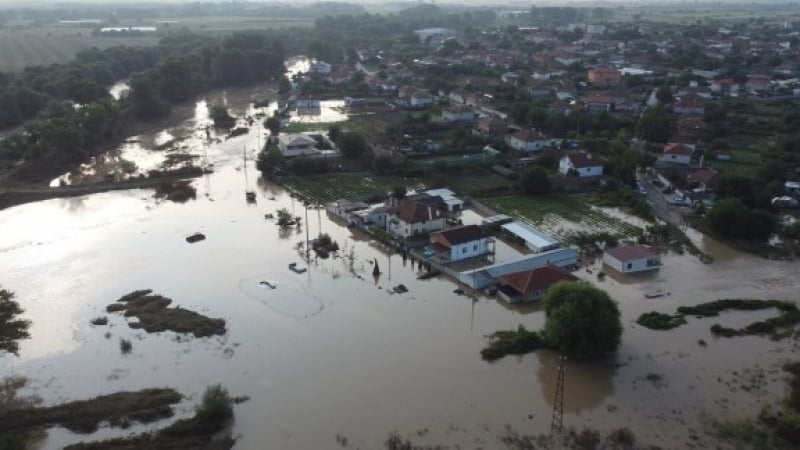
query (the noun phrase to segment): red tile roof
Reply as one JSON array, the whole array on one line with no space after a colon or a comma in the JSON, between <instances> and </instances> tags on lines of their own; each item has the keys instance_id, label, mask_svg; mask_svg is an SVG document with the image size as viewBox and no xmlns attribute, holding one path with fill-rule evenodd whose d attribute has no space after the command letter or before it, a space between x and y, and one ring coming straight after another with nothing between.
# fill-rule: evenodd
<instances>
[{"instance_id":1,"label":"red tile roof","mask_svg":"<svg viewBox=\"0 0 800 450\"><path fill-rule=\"evenodd\" d=\"M567 156L575 169L582 168L603 166L603 163L600 157L594 156L590 153L584 152L569 152Z\"/></svg>"},{"instance_id":2,"label":"red tile roof","mask_svg":"<svg viewBox=\"0 0 800 450\"><path fill-rule=\"evenodd\" d=\"M670 143L665 146L663 152L665 154L669 154L690 156L693 154L693 150L689 147L680 143Z\"/></svg>"},{"instance_id":3,"label":"red tile roof","mask_svg":"<svg viewBox=\"0 0 800 450\"><path fill-rule=\"evenodd\" d=\"M560 281L576 281L577 279L574 275L554 265L548 265L533 269L504 275L499 277L499 281L501 286L509 285L524 295L538 290L547 289L554 284Z\"/></svg>"},{"instance_id":4,"label":"red tile roof","mask_svg":"<svg viewBox=\"0 0 800 450\"><path fill-rule=\"evenodd\" d=\"M441 218L444 217L438 209L434 207L426 205L420 202L414 201L405 201L400 206L398 212L398 218L407 223L419 223Z\"/></svg>"},{"instance_id":5,"label":"red tile roof","mask_svg":"<svg viewBox=\"0 0 800 450\"><path fill-rule=\"evenodd\" d=\"M654 257L659 255L659 253L651 247L643 245L632 245L634 246L629 246L606 249L605 253L618 260L623 262L646 258Z\"/></svg>"}]
</instances>

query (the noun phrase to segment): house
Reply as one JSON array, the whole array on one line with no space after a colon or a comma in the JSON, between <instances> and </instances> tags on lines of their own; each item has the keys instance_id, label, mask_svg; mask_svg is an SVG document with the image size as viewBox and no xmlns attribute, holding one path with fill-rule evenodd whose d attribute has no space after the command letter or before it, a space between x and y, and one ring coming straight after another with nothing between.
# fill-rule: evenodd
<instances>
[{"instance_id":1,"label":"house","mask_svg":"<svg viewBox=\"0 0 800 450\"><path fill-rule=\"evenodd\" d=\"M413 31L415 35L417 35L421 43L432 45L438 45L442 43L446 40L455 36L456 35L456 31L446 28L426 28Z\"/></svg>"},{"instance_id":2,"label":"house","mask_svg":"<svg viewBox=\"0 0 800 450\"><path fill-rule=\"evenodd\" d=\"M467 225L433 233L429 237L431 246L441 262L454 262L470 258L487 254L489 250L488 244L492 239L487 237L481 228L476 225Z\"/></svg>"},{"instance_id":3,"label":"house","mask_svg":"<svg viewBox=\"0 0 800 450\"><path fill-rule=\"evenodd\" d=\"M469 270L461 272L458 277L459 281L473 288L480 289L497 284L500 277L509 274L533 269L539 267L550 265L554 265L566 269L571 269L576 266L578 259L578 255L577 251L571 248L560 248L539 253L523 256L517 259L498 263L480 268L476 270Z\"/></svg>"},{"instance_id":4,"label":"house","mask_svg":"<svg viewBox=\"0 0 800 450\"><path fill-rule=\"evenodd\" d=\"M518 84L520 76L517 73L513 72L509 72L502 74L500 78L503 83L510 84L515 86Z\"/></svg>"},{"instance_id":5,"label":"house","mask_svg":"<svg viewBox=\"0 0 800 450\"><path fill-rule=\"evenodd\" d=\"M526 129L506 136L505 141L510 148L526 153L542 150L551 146L555 141L536 129Z\"/></svg>"},{"instance_id":6,"label":"house","mask_svg":"<svg viewBox=\"0 0 800 450\"><path fill-rule=\"evenodd\" d=\"M392 234L399 237L408 238L416 235L439 231L443 230L445 226L446 216L439 208L424 201L420 201L413 199L405 199L398 208L397 212L388 219L387 224L387 230Z\"/></svg>"},{"instance_id":7,"label":"house","mask_svg":"<svg viewBox=\"0 0 800 450\"><path fill-rule=\"evenodd\" d=\"M314 60L309 66L308 74L309 73L313 75L326 76L330 74L332 70L332 65L323 61L318 61Z\"/></svg>"},{"instance_id":8,"label":"house","mask_svg":"<svg viewBox=\"0 0 800 450\"><path fill-rule=\"evenodd\" d=\"M678 133L690 137L697 138L704 131L708 128L708 126L700 115L685 115L678 120L677 123Z\"/></svg>"},{"instance_id":9,"label":"house","mask_svg":"<svg viewBox=\"0 0 800 450\"><path fill-rule=\"evenodd\" d=\"M693 152L692 148L684 144L678 143L670 143L665 146L663 150L662 161L674 164L686 165L690 164Z\"/></svg>"},{"instance_id":10,"label":"house","mask_svg":"<svg viewBox=\"0 0 800 450\"><path fill-rule=\"evenodd\" d=\"M463 105L467 103L467 98L469 94L465 90L457 89L452 91L448 94L448 98L451 103Z\"/></svg>"},{"instance_id":11,"label":"house","mask_svg":"<svg viewBox=\"0 0 800 450\"><path fill-rule=\"evenodd\" d=\"M651 247L643 245L628 246L611 248L606 250L603 255L603 262L610 267L621 273L632 273L655 270L659 269L662 265L659 253Z\"/></svg>"},{"instance_id":12,"label":"house","mask_svg":"<svg viewBox=\"0 0 800 450\"><path fill-rule=\"evenodd\" d=\"M611 96L607 96L593 95L595 96L590 96L585 99L586 110L589 112L595 112L612 111L614 108L614 100Z\"/></svg>"},{"instance_id":13,"label":"house","mask_svg":"<svg viewBox=\"0 0 800 450\"><path fill-rule=\"evenodd\" d=\"M587 152L569 152L561 158L559 162L559 174L568 175L572 171L576 171L579 178L598 176L603 175L603 163L600 157L595 156Z\"/></svg>"},{"instance_id":14,"label":"house","mask_svg":"<svg viewBox=\"0 0 800 450\"><path fill-rule=\"evenodd\" d=\"M446 188L441 188L437 189L433 189L425 191L421 193L435 199L439 198L440 202L439 205L440 209L444 209L448 212L454 213L462 211L464 207L464 201L456 196L454 192Z\"/></svg>"},{"instance_id":15,"label":"house","mask_svg":"<svg viewBox=\"0 0 800 450\"><path fill-rule=\"evenodd\" d=\"M412 86L404 86L398 89L398 93L399 103L408 108L417 109L421 109L429 106L433 104L434 100L433 96L426 91L417 88Z\"/></svg>"},{"instance_id":16,"label":"house","mask_svg":"<svg viewBox=\"0 0 800 450\"><path fill-rule=\"evenodd\" d=\"M735 80L728 78L717 80L712 81L710 87L711 91L719 95L729 95L733 91L736 84Z\"/></svg>"},{"instance_id":17,"label":"house","mask_svg":"<svg viewBox=\"0 0 800 450\"><path fill-rule=\"evenodd\" d=\"M552 83L548 80L538 80L530 83L527 88L527 93L532 97L546 97L551 95L554 91Z\"/></svg>"},{"instance_id":18,"label":"house","mask_svg":"<svg viewBox=\"0 0 800 450\"><path fill-rule=\"evenodd\" d=\"M759 94L767 92L771 87L771 80L764 76L752 76L748 78L746 84L746 88L748 92Z\"/></svg>"},{"instance_id":19,"label":"house","mask_svg":"<svg viewBox=\"0 0 800 450\"><path fill-rule=\"evenodd\" d=\"M367 209L369 205L363 202L355 200L340 199L329 203L326 206L326 210L330 213L338 217L348 221L350 220L349 215L354 212Z\"/></svg>"},{"instance_id":20,"label":"house","mask_svg":"<svg viewBox=\"0 0 800 450\"><path fill-rule=\"evenodd\" d=\"M784 188L785 192L790 193L788 194L796 195L800 194L800 181L786 181L784 185Z\"/></svg>"},{"instance_id":21,"label":"house","mask_svg":"<svg viewBox=\"0 0 800 450\"><path fill-rule=\"evenodd\" d=\"M282 134L278 136L278 147L283 157L287 158L305 155L314 155L319 153L317 149L318 142L312 138L303 134Z\"/></svg>"},{"instance_id":22,"label":"house","mask_svg":"<svg viewBox=\"0 0 800 450\"><path fill-rule=\"evenodd\" d=\"M390 214L392 212L392 208L381 205L377 205L364 209L354 211L349 214L349 221L362 229L367 229L371 227L376 227L385 231L387 225L387 221Z\"/></svg>"},{"instance_id":23,"label":"house","mask_svg":"<svg viewBox=\"0 0 800 450\"><path fill-rule=\"evenodd\" d=\"M499 284L497 294L499 298L509 303L523 303L536 301L540 300L553 285L562 281L569 282L578 281L577 277L565 270L554 265L548 265L531 269L499 276Z\"/></svg>"},{"instance_id":24,"label":"house","mask_svg":"<svg viewBox=\"0 0 800 450\"><path fill-rule=\"evenodd\" d=\"M618 85L621 80L621 74L618 70L611 68L595 68L588 71L587 76L588 81L594 85L599 86L609 86Z\"/></svg>"},{"instance_id":25,"label":"house","mask_svg":"<svg viewBox=\"0 0 800 450\"><path fill-rule=\"evenodd\" d=\"M320 109L321 103L319 99L303 96L305 97L299 97L295 98L294 103L296 109Z\"/></svg>"},{"instance_id":26,"label":"house","mask_svg":"<svg viewBox=\"0 0 800 450\"><path fill-rule=\"evenodd\" d=\"M673 104L673 111L678 114L690 114L703 115L705 110L705 100L696 93L689 93L682 96Z\"/></svg>"},{"instance_id":27,"label":"house","mask_svg":"<svg viewBox=\"0 0 800 450\"><path fill-rule=\"evenodd\" d=\"M503 120L497 117L492 116L490 117L485 117L479 120L475 127L475 131L478 135L490 138L501 137L505 136L508 129L508 124Z\"/></svg>"},{"instance_id":28,"label":"house","mask_svg":"<svg viewBox=\"0 0 800 450\"><path fill-rule=\"evenodd\" d=\"M474 120L476 115L475 111L471 108L461 105L456 105L443 109L442 113L442 117L445 122L470 122Z\"/></svg>"},{"instance_id":29,"label":"house","mask_svg":"<svg viewBox=\"0 0 800 450\"><path fill-rule=\"evenodd\" d=\"M710 189L713 180L717 174L716 170L709 168L700 168L690 173L686 178L687 184L695 190L702 190L704 191Z\"/></svg>"}]
</instances>

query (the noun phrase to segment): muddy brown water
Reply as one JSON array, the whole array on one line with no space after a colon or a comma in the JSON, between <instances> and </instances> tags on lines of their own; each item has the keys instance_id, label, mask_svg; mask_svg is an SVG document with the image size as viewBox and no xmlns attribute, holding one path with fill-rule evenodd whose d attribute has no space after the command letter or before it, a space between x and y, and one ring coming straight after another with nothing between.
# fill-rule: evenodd
<instances>
[{"instance_id":1,"label":"muddy brown water","mask_svg":"<svg viewBox=\"0 0 800 450\"><path fill-rule=\"evenodd\" d=\"M167 136L188 136L179 144L215 163L215 173L194 182L199 197L184 204L155 201L150 190L133 190L27 204L0 211L0 264L3 287L14 290L32 322L31 339L22 343L20 357L0 356L0 376L15 374L30 377L30 388L49 404L118 391L168 385L188 395L178 414L189 414L207 385L219 383L251 400L235 407L237 448L336 448L336 434L346 436L353 447L378 448L392 430L424 443L441 443L464 448L496 448L507 424L522 433L549 432L557 362L556 354L545 351L486 363L478 355L488 333L522 324L532 330L542 327L545 315L536 307L510 307L492 298L455 295L456 285L443 277L419 282L417 267L315 211L308 212L280 187L259 177L253 164L243 165L242 148L254 149L263 139L260 127L252 127L249 134L203 146L206 105L198 104L194 114L178 126L145 134L113 152L144 166L160 164L163 154L146 148ZM604 429L630 426L641 440L668 448L685 448L696 433L700 447L708 443L700 418L756 413L763 404L777 401L784 389L778 365L798 354L792 339L776 342L756 337L716 339L708 331L713 322L738 327L775 313L725 313L718 318L694 319L672 332L651 331L633 323L643 311L673 312L676 307L727 297L797 299L800 269L797 263L768 261L739 253L694 232L690 236L717 261L709 266L690 256L666 255L660 272L642 276L610 276L598 281L599 260L576 274L608 291L619 302L626 332L615 360L602 364L567 363L564 424ZM174 333L149 334L128 328L123 318L112 315L108 326L98 328L88 323L121 295L140 288L151 288L182 306L227 321L229 335L216 339L177 339ZM306 227L312 237L322 231L330 234L351 258L303 259ZM37 446L46 450L82 440L122 436L132 431L104 429L89 438L54 428ZM284 207L303 218L303 227L283 231L263 216ZM250 111L249 100L263 93L243 90L219 94L237 114ZM132 354L119 354L118 338L131 339ZM765 373L767 382L749 386L746 374ZM183 238L199 230L208 238L190 246ZM258 202L248 205L243 191L255 188ZM310 270L300 275L287 269L293 261ZM390 294L392 287L402 283L410 289L407 294ZM377 258L382 273L376 281L372 276L372 261ZM669 296L646 300L645 292L670 292ZM264 280L276 283L275 290L258 284Z\"/></svg>"}]
</instances>

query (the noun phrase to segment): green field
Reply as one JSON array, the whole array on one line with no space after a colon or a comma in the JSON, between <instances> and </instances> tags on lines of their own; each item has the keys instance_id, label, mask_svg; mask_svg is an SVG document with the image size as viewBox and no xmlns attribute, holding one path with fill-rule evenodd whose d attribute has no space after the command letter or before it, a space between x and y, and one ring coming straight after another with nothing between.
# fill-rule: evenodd
<instances>
[{"instance_id":1,"label":"green field","mask_svg":"<svg viewBox=\"0 0 800 450\"><path fill-rule=\"evenodd\" d=\"M91 29L50 26L18 29L0 28L0 71L10 72L20 70L27 66L42 65L69 62L77 52L92 47L105 48L117 45L147 46L156 44L159 39L155 36L150 36L123 38L116 37L91 37Z\"/></svg>"},{"instance_id":2,"label":"green field","mask_svg":"<svg viewBox=\"0 0 800 450\"><path fill-rule=\"evenodd\" d=\"M563 239L575 232L586 232L590 233L605 232L610 232L622 238L632 238L640 235L642 230L634 225L609 215L600 210L590 207L587 196L567 194L554 194L545 196L530 196L516 195L482 199L481 202L497 211L528 222L555 236Z\"/></svg>"},{"instance_id":3,"label":"green field","mask_svg":"<svg viewBox=\"0 0 800 450\"><path fill-rule=\"evenodd\" d=\"M761 166L761 157L757 152L742 150L732 150L732 161L724 161L708 159L705 162L707 166L712 168L723 174L729 174L750 176L754 174L757 169Z\"/></svg>"},{"instance_id":4,"label":"green field","mask_svg":"<svg viewBox=\"0 0 800 450\"><path fill-rule=\"evenodd\" d=\"M176 22L158 24L153 20L146 19L141 22L123 22L118 26L156 26L160 29L158 34L130 37L92 36L92 28L72 25L60 25L55 23L42 26L19 24L12 26L0 27L0 71L9 72L18 71L30 66L69 62L77 52L93 47L106 48L119 45L140 46L156 45L163 34L173 30L187 29L201 33L227 33L238 30L298 27L312 26L313 22L309 20L280 19L240 17L205 17L203 18L175 18Z\"/></svg>"},{"instance_id":5,"label":"green field","mask_svg":"<svg viewBox=\"0 0 800 450\"><path fill-rule=\"evenodd\" d=\"M294 176L283 178L281 182L301 197L315 203L323 204L340 199L365 199L388 194L394 186L401 185L410 190L419 190L427 188L422 179L385 176L377 176L371 173L330 174L309 176Z\"/></svg>"}]
</instances>

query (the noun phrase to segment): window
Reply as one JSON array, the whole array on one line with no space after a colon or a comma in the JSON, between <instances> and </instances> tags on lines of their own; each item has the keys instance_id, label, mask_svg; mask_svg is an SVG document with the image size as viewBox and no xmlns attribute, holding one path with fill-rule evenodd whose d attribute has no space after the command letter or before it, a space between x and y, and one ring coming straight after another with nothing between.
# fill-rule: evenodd
<instances>
[{"instance_id":1,"label":"window","mask_svg":"<svg viewBox=\"0 0 800 450\"><path fill-rule=\"evenodd\" d=\"M476 251L478 250L478 246L476 243L473 247L473 250Z\"/></svg>"},{"instance_id":2,"label":"window","mask_svg":"<svg viewBox=\"0 0 800 450\"><path fill-rule=\"evenodd\" d=\"M627 269L631 269L632 267L632 263L628 263L627 265Z\"/></svg>"},{"instance_id":3,"label":"window","mask_svg":"<svg viewBox=\"0 0 800 450\"><path fill-rule=\"evenodd\" d=\"M466 247L462 247L462 253L466 253L467 248Z\"/></svg>"}]
</instances>

